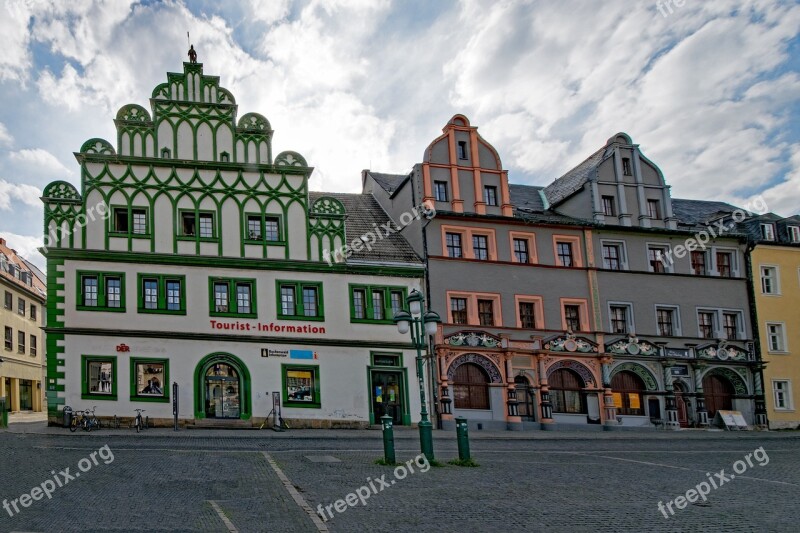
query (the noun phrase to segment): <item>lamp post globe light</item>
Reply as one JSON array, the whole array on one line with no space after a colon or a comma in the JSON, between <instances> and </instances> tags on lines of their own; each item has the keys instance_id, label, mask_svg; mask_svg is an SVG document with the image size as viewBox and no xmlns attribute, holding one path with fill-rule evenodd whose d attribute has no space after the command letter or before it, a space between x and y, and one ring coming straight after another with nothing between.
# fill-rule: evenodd
<instances>
[{"instance_id":1,"label":"lamp post globe light","mask_svg":"<svg viewBox=\"0 0 800 533\"><path fill-rule=\"evenodd\" d=\"M427 338L435 333L441 320L440 316L434 311L424 309L424 298L418 290L414 288L405 300L409 311L402 310L396 313L393 320L401 334L411 333L412 342L417 352L416 361L421 407L419 427L421 451L431 463L434 459L432 436L432 425L428 417L425 393L422 349L426 347Z\"/></svg>"}]
</instances>

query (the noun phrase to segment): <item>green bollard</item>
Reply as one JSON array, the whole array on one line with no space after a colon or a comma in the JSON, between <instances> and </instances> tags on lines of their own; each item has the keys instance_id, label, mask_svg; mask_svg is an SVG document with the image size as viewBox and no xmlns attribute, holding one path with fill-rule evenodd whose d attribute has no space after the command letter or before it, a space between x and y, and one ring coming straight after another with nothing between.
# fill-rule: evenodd
<instances>
[{"instance_id":1,"label":"green bollard","mask_svg":"<svg viewBox=\"0 0 800 533\"><path fill-rule=\"evenodd\" d=\"M0 427L4 428L8 428L8 411L6 408L6 398L0 398Z\"/></svg>"},{"instance_id":2,"label":"green bollard","mask_svg":"<svg viewBox=\"0 0 800 533\"><path fill-rule=\"evenodd\" d=\"M469 461L471 459L470 455L468 435L468 428L467 419L462 417L456 417L455 419L456 423L457 437L459 456L459 460L463 462Z\"/></svg>"},{"instance_id":3,"label":"green bollard","mask_svg":"<svg viewBox=\"0 0 800 533\"><path fill-rule=\"evenodd\" d=\"M394 443L392 418L388 415L382 415L381 420L383 433L384 451L384 459L386 463L392 465L396 464L396 460Z\"/></svg>"}]
</instances>

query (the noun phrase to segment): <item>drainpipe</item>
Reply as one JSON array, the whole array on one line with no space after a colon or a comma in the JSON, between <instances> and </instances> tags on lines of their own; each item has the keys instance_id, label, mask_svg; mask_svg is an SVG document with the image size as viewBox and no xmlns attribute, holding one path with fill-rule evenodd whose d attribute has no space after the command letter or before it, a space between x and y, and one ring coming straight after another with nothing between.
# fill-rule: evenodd
<instances>
[{"instance_id":1,"label":"drainpipe","mask_svg":"<svg viewBox=\"0 0 800 533\"><path fill-rule=\"evenodd\" d=\"M755 419L756 425L765 429L769 427L766 406L764 390L763 366L761 355L761 348L758 317L757 313L755 284L752 261L752 251L756 245L752 238L748 237L746 244L745 256L746 274L748 285L748 293L750 313L753 335L754 350L756 358L756 364L751 366L754 377L755 409Z\"/></svg>"}]
</instances>

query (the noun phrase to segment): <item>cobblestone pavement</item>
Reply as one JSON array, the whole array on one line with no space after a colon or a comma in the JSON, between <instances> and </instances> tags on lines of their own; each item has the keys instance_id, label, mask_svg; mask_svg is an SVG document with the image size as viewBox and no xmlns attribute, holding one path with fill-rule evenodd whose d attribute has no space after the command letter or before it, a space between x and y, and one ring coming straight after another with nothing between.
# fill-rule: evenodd
<instances>
[{"instance_id":1,"label":"cobblestone pavement","mask_svg":"<svg viewBox=\"0 0 800 533\"><path fill-rule=\"evenodd\" d=\"M13 428L0 433L0 500L14 500L70 468L69 475L82 474L38 501L33 501L13 517L0 508L0 531L214 531L315 532L319 530L268 462L269 457L312 508L331 506L324 527L333 532L414 531L461 532L502 531L797 531L796 503L800 494L800 434L791 432L733 434L704 432L586 433L474 434L470 444L479 468L443 467L426 469L421 459L404 479L395 478L395 468L374 464L383 452L379 431L187 431L149 430L138 436L127 430L69 434L55 428ZM666 518L658 508L712 477L722 469L729 480L710 492L706 501L690 504ZM416 431L396 431L397 460L407 462L419 454ZM443 462L458 456L453 433L434 432L437 459ZM769 459L768 465L759 452L741 474L734 474L734 463L762 446ZM365 505L334 504L363 487L361 494L370 493ZM101 450L98 463L82 473L93 453L107 444L113 455L113 462Z\"/></svg>"}]
</instances>

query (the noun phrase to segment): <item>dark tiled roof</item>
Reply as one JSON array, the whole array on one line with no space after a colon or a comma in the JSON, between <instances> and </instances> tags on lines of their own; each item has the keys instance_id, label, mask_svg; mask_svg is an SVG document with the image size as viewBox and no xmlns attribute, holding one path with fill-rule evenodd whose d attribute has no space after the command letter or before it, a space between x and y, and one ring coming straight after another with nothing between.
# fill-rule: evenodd
<instances>
[{"instance_id":1,"label":"dark tiled roof","mask_svg":"<svg viewBox=\"0 0 800 533\"><path fill-rule=\"evenodd\" d=\"M555 206L581 189L588 180L590 174L603 160L607 146L604 146L597 151L581 163L546 187L544 189L545 194L551 205Z\"/></svg>"},{"instance_id":2,"label":"dark tiled roof","mask_svg":"<svg viewBox=\"0 0 800 533\"><path fill-rule=\"evenodd\" d=\"M514 217L526 220L531 223L562 224L574 225L583 223L574 218L559 214L551 210L546 210L542 196L545 187L530 185L509 184L509 191L511 203L514 207Z\"/></svg>"},{"instance_id":3,"label":"dark tiled roof","mask_svg":"<svg viewBox=\"0 0 800 533\"><path fill-rule=\"evenodd\" d=\"M736 206L723 202L680 199L672 199L673 214L678 220L679 224L691 226L705 225L711 221L732 213L738 209Z\"/></svg>"},{"instance_id":4,"label":"dark tiled roof","mask_svg":"<svg viewBox=\"0 0 800 533\"><path fill-rule=\"evenodd\" d=\"M409 178L410 174L406 174L402 175L398 174L393 174L379 173L371 171L367 171L370 176L387 192L391 195L402 186L405 181Z\"/></svg>"},{"instance_id":5,"label":"dark tiled roof","mask_svg":"<svg viewBox=\"0 0 800 533\"><path fill-rule=\"evenodd\" d=\"M320 197L332 197L342 202L346 211L346 243L350 243L369 232L375 233L375 225L380 226L390 221L389 217L371 194L358 194L315 192L311 191L308 196L311 205ZM353 252L348 260L375 262L388 262L417 263L421 265L421 261L406 240L397 232L376 240L371 251L364 249L358 252ZM391 228L397 229L393 222Z\"/></svg>"}]
</instances>

